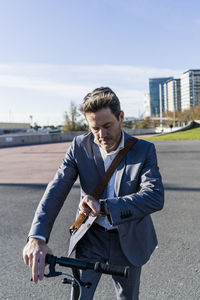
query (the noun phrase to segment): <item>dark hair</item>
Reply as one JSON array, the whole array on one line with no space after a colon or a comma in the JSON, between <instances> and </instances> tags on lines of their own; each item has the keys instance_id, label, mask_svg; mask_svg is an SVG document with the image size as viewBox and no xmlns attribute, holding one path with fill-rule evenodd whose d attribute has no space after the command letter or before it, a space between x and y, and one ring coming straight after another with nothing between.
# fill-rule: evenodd
<instances>
[{"instance_id":1,"label":"dark hair","mask_svg":"<svg viewBox=\"0 0 200 300\"><path fill-rule=\"evenodd\" d=\"M85 116L85 114L90 112L94 112L94 113L103 108L110 108L111 111L116 117L118 120L121 111L120 102L118 98L114 92L108 87L101 87L96 89L90 93L87 94L83 100L83 104L82 104L80 109L83 113Z\"/></svg>"}]
</instances>

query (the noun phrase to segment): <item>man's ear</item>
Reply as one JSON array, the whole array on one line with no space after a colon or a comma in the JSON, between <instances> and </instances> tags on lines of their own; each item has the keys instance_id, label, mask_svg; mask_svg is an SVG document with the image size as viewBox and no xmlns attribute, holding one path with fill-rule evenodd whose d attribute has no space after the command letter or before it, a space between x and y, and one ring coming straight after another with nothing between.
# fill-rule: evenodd
<instances>
[{"instance_id":1,"label":"man's ear","mask_svg":"<svg viewBox=\"0 0 200 300\"><path fill-rule=\"evenodd\" d=\"M122 123L124 119L124 112L122 111L120 111L119 117L119 121Z\"/></svg>"}]
</instances>

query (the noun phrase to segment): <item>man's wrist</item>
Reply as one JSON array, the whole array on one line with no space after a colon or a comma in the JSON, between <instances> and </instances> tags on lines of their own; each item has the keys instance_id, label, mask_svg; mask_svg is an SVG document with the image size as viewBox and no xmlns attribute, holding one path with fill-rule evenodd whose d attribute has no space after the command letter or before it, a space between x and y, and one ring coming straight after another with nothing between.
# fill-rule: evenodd
<instances>
[{"instance_id":1,"label":"man's wrist","mask_svg":"<svg viewBox=\"0 0 200 300\"><path fill-rule=\"evenodd\" d=\"M42 236L38 235L33 235L35 236L29 236L27 239L27 243L30 239L34 239L45 242L46 244L46 238Z\"/></svg>"}]
</instances>

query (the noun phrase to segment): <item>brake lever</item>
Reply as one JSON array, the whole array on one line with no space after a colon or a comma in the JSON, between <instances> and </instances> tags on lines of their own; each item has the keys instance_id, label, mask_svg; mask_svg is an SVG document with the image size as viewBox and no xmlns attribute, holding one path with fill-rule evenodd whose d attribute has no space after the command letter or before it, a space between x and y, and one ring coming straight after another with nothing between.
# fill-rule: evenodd
<instances>
[{"instance_id":1,"label":"brake lever","mask_svg":"<svg viewBox=\"0 0 200 300\"><path fill-rule=\"evenodd\" d=\"M49 272L48 274L44 274L44 276L49 278L50 277L55 277L63 274L61 273L63 272L58 272L55 270L56 260L52 259L49 263Z\"/></svg>"}]
</instances>

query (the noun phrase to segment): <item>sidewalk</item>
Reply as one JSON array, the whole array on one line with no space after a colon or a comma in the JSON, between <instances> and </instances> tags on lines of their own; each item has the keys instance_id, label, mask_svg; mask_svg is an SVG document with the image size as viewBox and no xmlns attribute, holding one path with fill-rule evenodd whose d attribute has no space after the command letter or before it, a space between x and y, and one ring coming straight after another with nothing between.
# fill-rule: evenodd
<instances>
[{"instance_id":1,"label":"sidewalk","mask_svg":"<svg viewBox=\"0 0 200 300\"><path fill-rule=\"evenodd\" d=\"M65 142L63 143L54 143L37 145L17 147L5 148L0 148L0 183L29 184L47 184L52 179L56 172L64 157L66 152L69 147L71 142ZM138 138L143 138L146 136L135 136Z\"/></svg>"},{"instance_id":2,"label":"sidewalk","mask_svg":"<svg viewBox=\"0 0 200 300\"><path fill-rule=\"evenodd\" d=\"M52 179L61 163L70 144L71 143L56 143L54 144L47 144L28 146L19 147L7 148L0 149L0 183L39 184L46 184Z\"/></svg>"}]
</instances>

